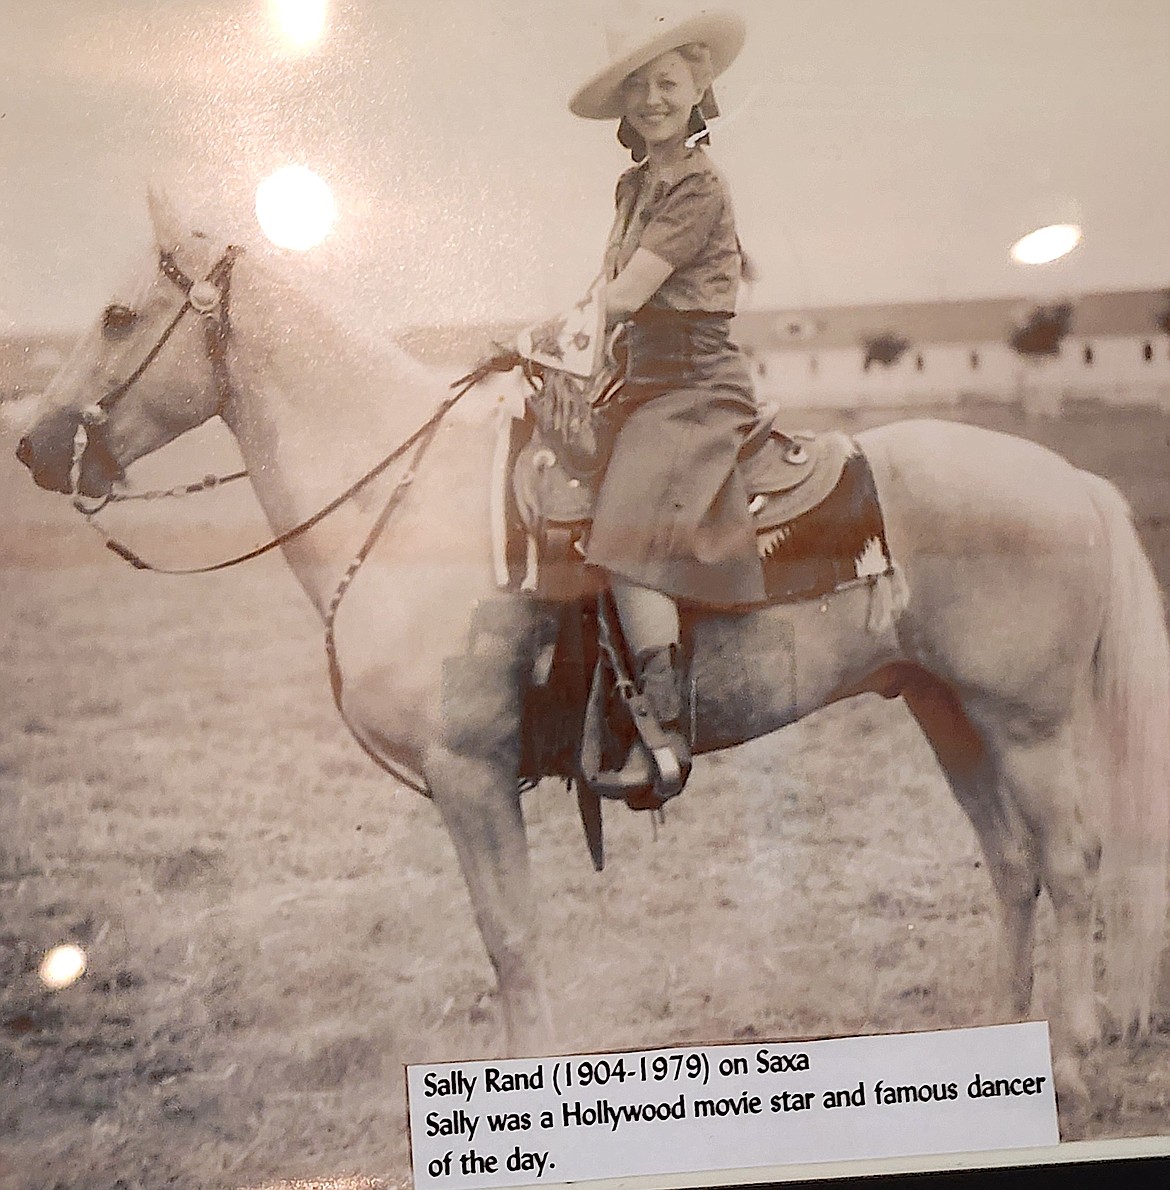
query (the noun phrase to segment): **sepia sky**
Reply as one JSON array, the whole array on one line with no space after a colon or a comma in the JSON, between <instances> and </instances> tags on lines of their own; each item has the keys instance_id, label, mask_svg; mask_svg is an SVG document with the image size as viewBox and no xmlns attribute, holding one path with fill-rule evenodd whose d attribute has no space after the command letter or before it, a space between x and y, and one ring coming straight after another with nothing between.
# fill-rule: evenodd
<instances>
[{"instance_id":1,"label":"sepia sky","mask_svg":"<svg viewBox=\"0 0 1170 1190\"><path fill-rule=\"evenodd\" d=\"M291 51L276 32L267 0L0 0L0 330L75 327L91 317L150 240L143 192L148 180L164 181L193 221L237 238L259 238L251 203L257 181L289 161L309 165L331 183L341 212L333 235L297 262L308 284L370 330L441 321L536 317L575 298L595 271L611 214L614 179L627 161L608 124L571 117L565 99L601 61L604 5L587 0L332 0L328 37L307 55ZM762 273L751 304L780 307L976 296L1046 296L1095 289L1170 286L1170 2L1155 0L739 0L749 28L748 46L717 88L725 118L714 128L712 154L732 184L742 240ZM1009 242L1041 222L1081 221L1086 241L1068 261L1029 270L1008 260Z\"/></svg>"}]
</instances>

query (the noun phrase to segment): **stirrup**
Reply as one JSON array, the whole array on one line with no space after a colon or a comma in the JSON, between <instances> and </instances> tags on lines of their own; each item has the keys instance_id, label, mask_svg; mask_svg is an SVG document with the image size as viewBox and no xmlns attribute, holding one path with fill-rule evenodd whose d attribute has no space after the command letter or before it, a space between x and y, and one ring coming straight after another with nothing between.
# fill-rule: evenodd
<instances>
[{"instance_id":1,"label":"stirrup","mask_svg":"<svg viewBox=\"0 0 1170 1190\"><path fill-rule=\"evenodd\" d=\"M620 769L601 769L601 747L599 735L604 697L603 668L600 661L593 677L585 718L580 761L580 774L586 785L600 797L626 801L632 809L656 809L682 790L691 766L682 763L667 732L657 723L643 695L626 689L622 695L638 732Z\"/></svg>"},{"instance_id":2,"label":"stirrup","mask_svg":"<svg viewBox=\"0 0 1170 1190\"><path fill-rule=\"evenodd\" d=\"M646 690L647 659L663 653L661 649L652 650L636 663L637 686L612 635L615 616L604 593L598 599L598 638L600 651L587 703L580 755L580 770L583 780L599 796L623 798L632 809L656 809L682 791L691 770L690 749L684 736L677 730L680 698L676 665L677 644L666 647L673 698L654 697ZM600 768L601 754L600 733L605 704L604 677L607 662L617 690L635 730L635 737L620 770L604 770Z\"/></svg>"},{"instance_id":3,"label":"stirrup","mask_svg":"<svg viewBox=\"0 0 1170 1190\"><path fill-rule=\"evenodd\" d=\"M631 809L659 809L666 801L682 792L691 768L689 753L684 740L677 732L663 727L654 714L644 693L634 692L625 697L637 733L622 768L611 775L616 787L616 796L623 796ZM611 778L610 773L601 773L601 779Z\"/></svg>"},{"instance_id":4,"label":"stirrup","mask_svg":"<svg viewBox=\"0 0 1170 1190\"><path fill-rule=\"evenodd\" d=\"M621 768L616 770L602 770L592 775L589 780L590 787L601 797L626 801L633 809L656 809L683 790L690 766L684 766L669 743L650 751L639 739L634 741Z\"/></svg>"}]
</instances>

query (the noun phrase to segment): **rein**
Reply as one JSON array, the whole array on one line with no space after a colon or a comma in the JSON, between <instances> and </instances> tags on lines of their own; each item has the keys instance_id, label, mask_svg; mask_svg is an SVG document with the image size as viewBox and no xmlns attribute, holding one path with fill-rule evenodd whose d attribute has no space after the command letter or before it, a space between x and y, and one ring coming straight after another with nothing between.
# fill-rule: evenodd
<instances>
[{"instance_id":1,"label":"rein","mask_svg":"<svg viewBox=\"0 0 1170 1190\"><path fill-rule=\"evenodd\" d=\"M104 540L106 547L136 569L174 576L204 574L226 569L261 556L295 539L314 527L380 475L415 445L425 439L419 453L423 452L441 421L455 404L477 383L479 378L466 377L453 383L459 389L441 403L429 419L389 454L313 515L260 546L241 554L213 564L186 568L169 568L148 563L122 542L107 534L90 519L101 509L89 510L75 502L75 506ZM247 473L238 473L210 483L206 480L162 493L143 493L139 498L204 490L234 478L241 478ZM390 501L395 507L400 492L413 478L413 464L391 494ZM385 510L376 523L380 527L384 523Z\"/></svg>"},{"instance_id":2,"label":"rein","mask_svg":"<svg viewBox=\"0 0 1170 1190\"><path fill-rule=\"evenodd\" d=\"M141 501L151 501L167 498L176 498L211 490L219 486L248 477L247 470L240 470L229 474L220 476L212 474L207 475L201 480L174 486L170 488L133 492L111 492L100 499L96 505L89 507L79 503L80 497L75 498L75 509L86 516L93 516L111 504L127 503Z\"/></svg>"}]
</instances>

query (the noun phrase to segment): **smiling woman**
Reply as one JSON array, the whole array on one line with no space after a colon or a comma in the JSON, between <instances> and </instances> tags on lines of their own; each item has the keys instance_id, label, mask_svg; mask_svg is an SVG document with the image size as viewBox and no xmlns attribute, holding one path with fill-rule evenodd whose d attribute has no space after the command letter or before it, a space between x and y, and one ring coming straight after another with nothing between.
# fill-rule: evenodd
<instances>
[{"instance_id":1,"label":"smiling woman","mask_svg":"<svg viewBox=\"0 0 1170 1190\"><path fill-rule=\"evenodd\" d=\"M258 221L266 237L276 246L305 252L321 243L330 232L337 218L337 207L330 187L320 176L305 166L289 165L278 170L263 180L257 187L255 208Z\"/></svg>"}]
</instances>

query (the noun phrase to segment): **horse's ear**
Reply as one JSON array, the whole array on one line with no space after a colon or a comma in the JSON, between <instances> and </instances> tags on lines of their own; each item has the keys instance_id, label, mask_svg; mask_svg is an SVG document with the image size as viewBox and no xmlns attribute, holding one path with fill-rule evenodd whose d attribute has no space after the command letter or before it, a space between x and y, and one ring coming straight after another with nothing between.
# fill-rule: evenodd
<instances>
[{"instance_id":1,"label":"horse's ear","mask_svg":"<svg viewBox=\"0 0 1170 1190\"><path fill-rule=\"evenodd\" d=\"M182 221L174 204L170 197L162 187L152 183L147 189L147 202L156 242L160 250L172 252L178 247L183 237Z\"/></svg>"}]
</instances>

